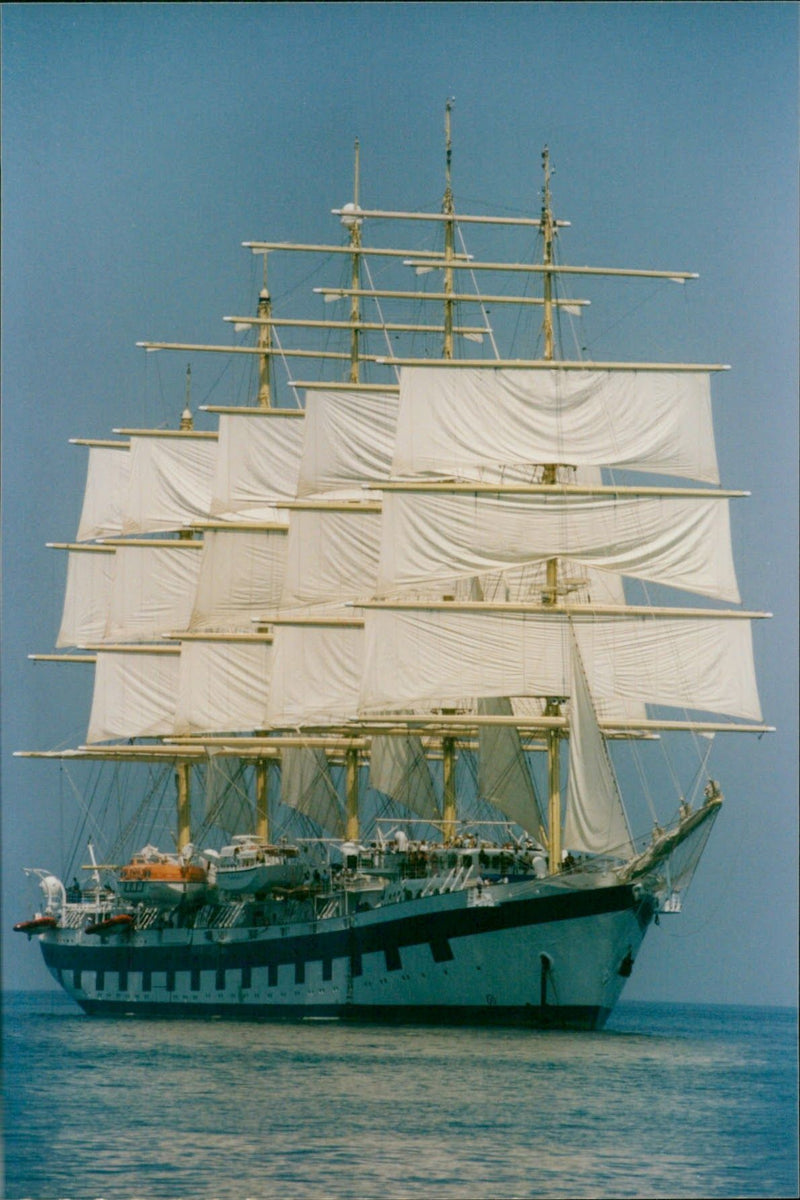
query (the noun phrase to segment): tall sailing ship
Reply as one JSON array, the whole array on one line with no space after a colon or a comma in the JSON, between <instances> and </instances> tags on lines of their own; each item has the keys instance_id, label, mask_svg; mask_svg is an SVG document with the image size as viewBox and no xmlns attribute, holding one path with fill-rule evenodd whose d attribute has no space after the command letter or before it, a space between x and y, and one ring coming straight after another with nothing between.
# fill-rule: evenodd
<instances>
[{"instance_id":1,"label":"tall sailing ship","mask_svg":"<svg viewBox=\"0 0 800 1200\"><path fill-rule=\"evenodd\" d=\"M723 799L707 770L708 749L716 732L763 732L752 650L752 621L768 614L742 611L732 560L728 501L745 493L720 489L711 416L710 377L721 364L598 361L564 358L559 329L587 303L570 290L589 275L689 281L690 272L570 266L559 263L547 152L539 217L463 215L453 203L448 105L445 192L440 212L397 212L360 207L357 143L353 200L338 211L343 239L335 244L245 242L265 263L257 314L226 318L247 341L221 346L142 342L147 350L248 354L259 369L255 404L209 408L216 430L194 428L189 377L180 429L115 429L116 439L89 442L87 486L76 542L69 544L64 614L53 658L94 664L94 693L85 746L30 756L94 760L177 780L170 838L164 831L164 788L121 811L120 829L94 828L78 880L67 886L48 869L27 869L42 891L35 914L15 927L38 940L49 972L88 1014L500 1022L599 1029L617 1001L651 921L678 912ZM339 319L273 316L265 266L290 254L346 263L344 277L314 291L346 307ZM513 310L541 318L538 358L502 358L492 315ZM465 240L477 231L528 237L524 261L478 261ZM675 793L653 796L647 781L647 757L676 741ZM430 238L425 250L369 243L365 231L398 227ZM638 767L624 805L608 743L623 744ZM691 593L696 603L653 603L650 588ZM316 363L307 380L294 378L297 359ZM632 580L646 602L630 602Z\"/></svg>"}]
</instances>

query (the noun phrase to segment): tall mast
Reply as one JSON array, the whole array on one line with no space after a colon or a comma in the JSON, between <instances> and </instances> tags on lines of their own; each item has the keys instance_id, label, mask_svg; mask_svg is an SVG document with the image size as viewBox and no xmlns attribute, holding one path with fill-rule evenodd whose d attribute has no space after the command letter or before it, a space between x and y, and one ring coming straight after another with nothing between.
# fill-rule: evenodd
<instances>
[{"instance_id":1,"label":"tall mast","mask_svg":"<svg viewBox=\"0 0 800 1200\"><path fill-rule=\"evenodd\" d=\"M269 762L265 759L257 759L255 765L256 809L256 833L259 838L266 841L269 835Z\"/></svg>"},{"instance_id":2,"label":"tall mast","mask_svg":"<svg viewBox=\"0 0 800 1200\"><path fill-rule=\"evenodd\" d=\"M177 850L181 852L190 841L191 836L190 823L191 819L190 786L189 781L190 763L186 761L179 761L176 766L177 816Z\"/></svg>"},{"instance_id":3,"label":"tall mast","mask_svg":"<svg viewBox=\"0 0 800 1200\"><path fill-rule=\"evenodd\" d=\"M559 872L561 864L561 807L560 734L557 728L547 731L549 862L550 873ZM553 264L553 244L555 233L550 187L549 149L546 145L541 156L544 178L540 229L543 246L543 265L547 267ZM548 362L554 359L552 271L544 271L544 302L543 315L544 357ZM543 598L546 605L556 605L558 597L558 558L549 558L546 564L546 590ZM557 464L544 464L543 484L555 484L557 480ZM545 716L559 716L561 712L560 699L551 696L546 702Z\"/></svg>"},{"instance_id":4,"label":"tall mast","mask_svg":"<svg viewBox=\"0 0 800 1200\"><path fill-rule=\"evenodd\" d=\"M547 267L553 264L553 245L555 233L555 225L552 212L550 188L550 175L549 150L546 145L542 153L542 161L544 180L540 229L543 241L543 265ZM543 314L544 358L548 360L554 359L553 312L553 301L552 292L553 272L544 271L544 310Z\"/></svg>"},{"instance_id":5,"label":"tall mast","mask_svg":"<svg viewBox=\"0 0 800 1200\"><path fill-rule=\"evenodd\" d=\"M446 219L444 223L445 237L444 252L445 264L443 276L444 306L444 329L443 358L453 359L454 291L453 271L451 265L455 256L454 240L455 226L454 218L455 212L451 181L452 146L451 135L451 118L452 98L446 102L445 127L446 151L446 183L443 201L442 211Z\"/></svg>"},{"instance_id":6,"label":"tall mast","mask_svg":"<svg viewBox=\"0 0 800 1200\"><path fill-rule=\"evenodd\" d=\"M442 210L446 218L444 225L444 255L445 265L443 274L444 310L444 325L443 358L453 359L454 295L454 273L451 265L455 256L454 237L455 227L454 217L455 213L451 176L452 156L451 119L452 99L448 99L446 104L445 121L445 187ZM446 735L442 740L443 768L443 841L448 844L455 837L457 813L456 776L456 738Z\"/></svg>"},{"instance_id":7,"label":"tall mast","mask_svg":"<svg viewBox=\"0 0 800 1200\"><path fill-rule=\"evenodd\" d=\"M263 353L259 359L259 376L258 403L260 407L267 409L271 407L270 363L271 359L271 325L269 321L271 314L271 300L267 285L267 252L263 254L263 281L258 303L257 312L258 317L263 319L263 323L259 324L257 346Z\"/></svg>"},{"instance_id":8,"label":"tall mast","mask_svg":"<svg viewBox=\"0 0 800 1200\"><path fill-rule=\"evenodd\" d=\"M351 328L349 381L356 384L359 380L359 343L360 299L358 292L360 284L361 221L358 216L359 210L359 186L360 146L357 138L354 145L354 181L353 200L350 214L342 216L342 222L349 227L349 245L351 249L351 294L350 317Z\"/></svg>"}]
</instances>

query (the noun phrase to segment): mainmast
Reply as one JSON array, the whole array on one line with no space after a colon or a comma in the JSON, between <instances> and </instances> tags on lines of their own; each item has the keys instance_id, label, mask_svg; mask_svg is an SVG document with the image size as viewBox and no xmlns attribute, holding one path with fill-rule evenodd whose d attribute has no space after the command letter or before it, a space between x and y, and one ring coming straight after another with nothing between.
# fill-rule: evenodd
<instances>
[{"instance_id":1,"label":"mainmast","mask_svg":"<svg viewBox=\"0 0 800 1200\"><path fill-rule=\"evenodd\" d=\"M559 872L561 864L561 806L560 733L558 729L547 730L548 795L549 865L551 873ZM543 264L545 268L553 265L553 245L555 234L555 223L553 218L550 185L549 149L546 145L541 155L544 178L540 231L543 245ZM542 329L544 340L544 359L552 362L554 358L553 310L553 271L544 270L543 293L544 300ZM546 587L543 599L545 604L554 606L558 599L558 558L550 558L546 564ZM542 483L553 486L557 481L557 464L544 464ZM545 715L556 717L561 714L560 698L550 697L546 700Z\"/></svg>"},{"instance_id":2,"label":"mainmast","mask_svg":"<svg viewBox=\"0 0 800 1200\"><path fill-rule=\"evenodd\" d=\"M454 305L454 276L452 265L454 258L455 210L453 197L451 173L452 159L451 120L452 99L447 99L445 115L445 186L442 209L445 218L444 227L444 269L443 274L444 322L443 359L453 359ZM442 740L443 770L443 842L448 843L455 837L457 814L456 769L457 741L453 736L445 736Z\"/></svg>"}]
</instances>

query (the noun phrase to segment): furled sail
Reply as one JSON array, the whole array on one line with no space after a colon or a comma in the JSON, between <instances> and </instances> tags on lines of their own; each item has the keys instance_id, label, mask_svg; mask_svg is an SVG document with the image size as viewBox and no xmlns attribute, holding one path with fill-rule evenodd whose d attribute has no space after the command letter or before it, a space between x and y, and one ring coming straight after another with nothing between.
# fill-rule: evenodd
<instances>
[{"instance_id":1,"label":"furled sail","mask_svg":"<svg viewBox=\"0 0 800 1200\"><path fill-rule=\"evenodd\" d=\"M330 775L330 771L325 754L320 748L308 747L288 747L283 750L281 761L281 801L314 819L325 831L335 837L343 837L345 832L345 821L341 803Z\"/></svg>"},{"instance_id":2,"label":"furled sail","mask_svg":"<svg viewBox=\"0 0 800 1200\"><path fill-rule=\"evenodd\" d=\"M718 483L718 472L711 416L709 377L706 372L624 371L423 367L409 367L402 374L393 475L447 474L468 476L481 466L554 463L609 465Z\"/></svg>"},{"instance_id":3,"label":"furled sail","mask_svg":"<svg viewBox=\"0 0 800 1200\"><path fill-rule=\"evenodd\" d=\"M97 650L93 698L87 740L89 744L131 738L169 736L173 731L180 657L177 647L133 647Z\"/></svg>"},{"instance_id":4,"label":"furled sail","mask_svg":"<svg viewBox=\"0 0 800 1200\"><path fill-rule=\"evenodd\" d=\"M569 769L563 843L566 848L582 853L598 854L607 853L621 857L630 857L634 852L630 830L606 744L598 726L575 632L570 639L572 655L571 669Z\"/></svg>"},{"instance_id":5,"label":"furled sail","mask_svg":"<svg viewBox=\"0 0 800 1200\"><path fill-rule=\"evenodd\" d=\"M131 458L129 444L121 441L118 445L90 446L84 499L78 528L77 541L84 541L121 534L122 530L124 501L128 490Z\"/></svg>"},{"instance_id":6,"label":"furled sail","mask_svg":"<svg viewBox=\"0 0 800 1200\"><path fill-rule=\"evenodd\" d=\"M214 518L229 517L260 521L273 521L277 519L276 506L295 497L303 436L304 420L301 410L283 409L266 409L259 411L220 414L219 441L208 511Z\"/></svg>"},{"instance_id":7,"label":"furled sail","mask_svg":"<svg viewBox=\"0 0 800 1200\"><path fill-rule=\"evenodd\" d=\"M192 631L251 631L255 621L275 613L279 605L285 574L288 525L283 525L205 528L202 558L194 601L187 627Z\"/></svg>"},{"instance_id":8,"label":"furled sail","mask_svg":"<svg viewBox=\"0 0 800 1200\"><path fill-rule=\"evenodd\" d=\"M131 438L131 463L129 484L124 506L122 531L125 535L175 530L207 517L211 498L211 485L215 467L217 446L215 434L154 431Z\"/></svg>"},{"instance_id":9,"label":"furled sail","mask_svg":"<svg viewBox=\"0 0 800 1200\"><path fill-rule=\"evenodd\" d=\"M177 704L174 720L174 733L181 735L204 733L247 732L265 728L271 674L272 648L269 638L251 635L241 638L217 636L187 638L181 642L180 667L176 690Z\"/></svg>"},{"instance_id":10,"label":"furled sail","mask_svg":"<svg viewBox=\"0 0 800 1200\"><path fill-rule=\"evenodd\" d=\"M733 602L739 601L731 549L728 500L713 497L644 497L624 498L605 496L401 492L386 491L383 498L383 532L376 595L388 596L422 582L460 575L473 575L556 556L588 566L636 577Z\"/></svg>"},{"instance_id":11,"label":"furled sail","mask_svg":"<svg viewBox=\"0 0 800 1200\"><path fill-rule=\"evenodd\" d=\"M404 736L391 736L377 735L372 738L369 773L370 786L392 798L416 814L431 821L439 820L441 815L429 766L421 740L418 735L409 734Z\"/></svg>"},{"instance_id":12,"label":"furled sail","mask_svg":"<svg viewBox=\"0 0 800 1200\"><path fill-rule=\"evenodd\" d=\"M366 610L361 708L364 713L402 708L410 704L454 704L463 696L564 696L570 693L568 622L572 619L593 695L600 699L641 701L761 720L753 659L751 621L737 613L683 617L624 614L614 616L566 614L522 611L501 607L404 607Z\"/></svg>"}]
</instances>

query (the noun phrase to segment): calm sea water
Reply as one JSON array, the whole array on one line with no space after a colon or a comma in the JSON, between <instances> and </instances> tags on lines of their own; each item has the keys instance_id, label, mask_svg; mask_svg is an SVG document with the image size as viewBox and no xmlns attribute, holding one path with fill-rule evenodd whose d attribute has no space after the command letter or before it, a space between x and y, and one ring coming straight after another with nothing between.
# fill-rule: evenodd
<instances>
[{"instance_id":1,"label":"calm sea water","mask_svg":"<svg viewBox=\"0 0 800 1200\"><path fill-rule=\"evenodd\" d=\"M797 1197L797 1014L791 1010L621 1004L603 1034L487 1030L353 1027L331 1022L273 1025L89 1019L57 993L7 993L4 997L5 1095L5 1193L6 1200L379 1200L508 1200L525 1197Z\"/></svg>"}]
</instances>

